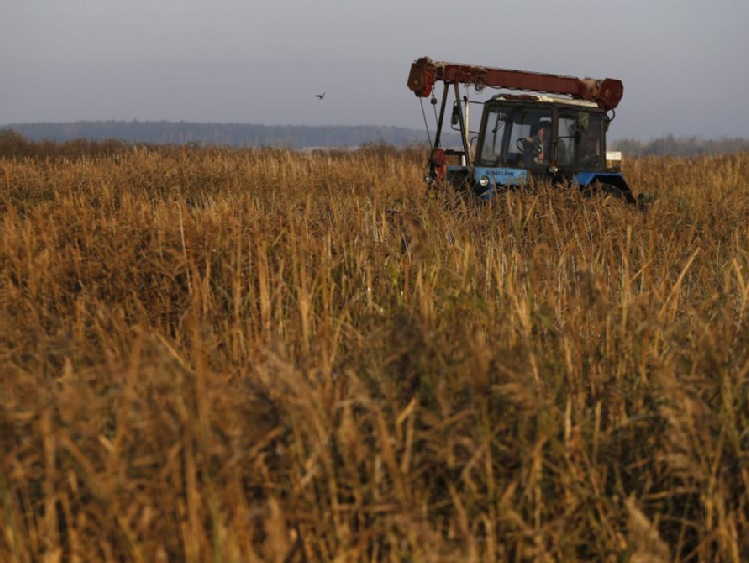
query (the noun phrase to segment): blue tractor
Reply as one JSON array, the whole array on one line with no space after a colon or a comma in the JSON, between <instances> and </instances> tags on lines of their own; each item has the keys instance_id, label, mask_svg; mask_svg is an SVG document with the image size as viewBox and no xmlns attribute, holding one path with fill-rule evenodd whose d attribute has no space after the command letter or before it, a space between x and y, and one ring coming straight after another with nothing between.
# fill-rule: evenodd
<instances>
[{"instance_id":1,"label":"blue tractor","mask_svg":"<svg viewBox=\"0 0 749 563\"><path fill-rule=\"evenodd\" d=\"M619 169L620 153L607 153L606 133L623 93L622 81L607 78L599 80L435 61L425 57L413 62L407 85L420 98L431 97L435 107L439 102L432 92L436 80L445 83L437 116L437 130L430 152L426 182L429 189L453 188L487 201L502 191L523 188L538 181L578 188L584 192L609 194L635 205L644 205L644 196L636 199ZM478 93L487 87L498 89L500 93L481 103L483 108L477 137L472 138L468 127L469 101L467 96L460 97L460 85L473 86ZM441 144L451 89L454 94L449 119L453 129L460 134L460 148L446 148Z\"/></svg>"}]
</instances>

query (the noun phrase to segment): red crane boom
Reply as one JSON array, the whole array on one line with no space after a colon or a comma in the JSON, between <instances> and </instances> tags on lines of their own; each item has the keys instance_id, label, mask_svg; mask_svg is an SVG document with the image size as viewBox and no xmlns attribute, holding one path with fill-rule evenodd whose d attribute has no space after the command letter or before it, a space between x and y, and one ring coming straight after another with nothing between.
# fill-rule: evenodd
<instances>
[{"instance_id":1,"label":"red crane boom","mask_svg":"<svg viewBox=\"0 0 749 563\"><path fill-rule=\"evenodd\" d=\"M429 96L436 81L441 80L448 83L473 84L478 91L486 86L508 89L567 95L577 99L592 101L606 111L615 109L623 96L623 86L620 80L608 78L602 79L585 78L494 68L482 66L461 64L442 61L432 61L428 56L413 61L409 75L407 85L419 98Z\"/></svg>"}]
</instances>

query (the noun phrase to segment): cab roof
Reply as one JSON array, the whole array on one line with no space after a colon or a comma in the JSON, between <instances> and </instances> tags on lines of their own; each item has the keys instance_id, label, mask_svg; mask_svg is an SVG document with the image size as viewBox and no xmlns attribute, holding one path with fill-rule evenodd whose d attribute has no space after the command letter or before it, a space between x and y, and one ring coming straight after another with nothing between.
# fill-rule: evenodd
<instances>
[{"instance_id":1,"label":"cab roof","mask_svg":"<svg viewBox=\"0 0 749 563\"><path fill-rule=\"evenodd\" d=\"M491 98L492 101L523 101L560 104L594 110L601 110L595 102L559 96L547 95L525 95L499 94Z\"/></svg>"}]
</instances>

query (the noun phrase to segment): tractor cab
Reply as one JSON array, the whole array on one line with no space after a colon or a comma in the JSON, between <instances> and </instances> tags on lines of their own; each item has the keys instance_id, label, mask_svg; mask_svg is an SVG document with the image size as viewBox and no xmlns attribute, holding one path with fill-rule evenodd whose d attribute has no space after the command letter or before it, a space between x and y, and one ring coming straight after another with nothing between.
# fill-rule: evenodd
<instances>
[{"instance_id":1,"label":"tractor cab","mask_svg":"<svg viewBox=\"0 0 749 563\"><path fill-rule=\"evenodd\" d=\"M475 152L472 185L475 194L485 199L504 189L521 187L533 180L551 181L556 184L587 185L594 181L613 186L624 192L630 191L618 171L607 170L606 155L606 130L610 120L604 111L593 102L549 96L531 96L497 95L485 103ZM458 165L450 176L458 178Z\"/></svg>"}]
</instances>

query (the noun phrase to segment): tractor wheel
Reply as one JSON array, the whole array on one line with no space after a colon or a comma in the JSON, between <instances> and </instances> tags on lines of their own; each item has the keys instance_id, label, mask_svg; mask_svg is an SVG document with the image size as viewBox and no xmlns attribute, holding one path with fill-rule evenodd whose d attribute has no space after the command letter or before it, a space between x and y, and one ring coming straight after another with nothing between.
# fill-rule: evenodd
<instances>
[{"instance_id":1,"label":"tractor wheel","mask_svg":"<svg viewBox=\"0 0 749 563\"><path fill-rule=\"evenodd\" d=\"M620 187L605 183L600 183L598 186L598 191L602 194L618 199L630 204L636 204L636 200L630 191L621 189Z\"/></svg>"}]
</instances>

